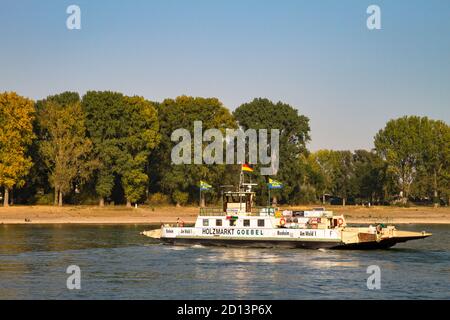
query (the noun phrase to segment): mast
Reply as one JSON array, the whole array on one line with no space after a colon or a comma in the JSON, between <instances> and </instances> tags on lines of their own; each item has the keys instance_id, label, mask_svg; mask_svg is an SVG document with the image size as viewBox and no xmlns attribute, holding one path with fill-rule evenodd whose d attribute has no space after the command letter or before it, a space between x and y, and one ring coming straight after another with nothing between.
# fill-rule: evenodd
<instances>
[{"instance_id":1,"label":"mast","mask_svg":"<svg viewBox=\"0 0 450 320\"><path fill-rule=\"evenodd\" d=\"M242 191L243 190L244 178L244 173L242 169L241 170L240 175L240 179L239 184L238 191Z\"/></svg>"},{"instance_id":2,"label":"mast","mask_svg":"<svg viewBox=\"0 0 450 320\"><path fill-rule=\"evenodd\" d=\"M242 209L242 201L241 192L245 190L243 189L244 185L244 173L242 169L242 164L241 166L240 179L239 188L238 193L239 191L239 210L241 213Z\"/></svg>"}]
</instances>

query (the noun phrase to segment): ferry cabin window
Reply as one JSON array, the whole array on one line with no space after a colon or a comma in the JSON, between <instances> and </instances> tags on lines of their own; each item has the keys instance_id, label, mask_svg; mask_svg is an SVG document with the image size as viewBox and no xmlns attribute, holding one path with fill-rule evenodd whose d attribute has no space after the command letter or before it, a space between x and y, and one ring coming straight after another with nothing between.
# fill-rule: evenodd
<instances>
[{"instance_id":1,"label":"ferry cabin window","mask_svg":"<svg viewBox=\"0 0 450 320\"><path fill-rule=\"evenodd\" d=\"M229 225L234 227L235 225L236 227L236 221L238 220L232 219L229 220Z\"/></svg>"},{"instance_id":2,"label":"ferry cabin window","mask_svg":"<svg viewBox=\"0 0 450 320\"><path fill-rule=\"evenodd\" d=\"M209 220L207 219L203 219L203 226L207 227L208 225L209 227Z\"/></svg>"},{"instance_id":3,"label":"ferry cabin window","mask_svg":"<svg viewBox=\"0 0 450 320\"><path fill-rule=\"evenodd\" d=\"M216 226L222 226L222 220L220 219L216 219Z\"/></svg>"},{"instance_id":4,"label":"ferry cabin window","mask_svg":"<svg viewBox=\"0 0 450 320\"><path fill-rule=\"evenodd\" d=\"M264 224L265 220L263 219L258 219L258 227L264 227L265 223Z\"/></svg>"},{"instance_id":5,"label":"ferry cabin window","mask_svg":"<svg viewBox=\"0 0 450 320\"><path fill-rule=\"evenodd\" d=\"M250 227L250 220L249 219L245 219L244 221L243 219L243 226L246 227Z\"/></svg>"}]
</instances>

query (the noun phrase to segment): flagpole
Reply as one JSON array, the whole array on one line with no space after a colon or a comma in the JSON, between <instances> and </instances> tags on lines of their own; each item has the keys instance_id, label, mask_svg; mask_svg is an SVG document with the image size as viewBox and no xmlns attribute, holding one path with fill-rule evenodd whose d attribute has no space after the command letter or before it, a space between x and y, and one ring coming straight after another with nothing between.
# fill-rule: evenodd
<instances>
[{"instance_id":1,"label":"flagpole","mask_svg":"<svg viewBox=\"0 0 450 320\"><path fill-rule=\"evenodd\" d=\"M270 186L268 183L268 206L271 207L270 194Z\"/></svg>"},{"instance_id":2,"label":"flagpole","mask_svg":"<svg viewBox=\"0 0 450 320\"><path fill-rule=\"evenodd\" d=\"M240 179L239 186L239 190L237 191L241 191L242 187L242 185L244 182L243 180L244 176L243 171L241 166Z\"/></svg>"}]
</instances>

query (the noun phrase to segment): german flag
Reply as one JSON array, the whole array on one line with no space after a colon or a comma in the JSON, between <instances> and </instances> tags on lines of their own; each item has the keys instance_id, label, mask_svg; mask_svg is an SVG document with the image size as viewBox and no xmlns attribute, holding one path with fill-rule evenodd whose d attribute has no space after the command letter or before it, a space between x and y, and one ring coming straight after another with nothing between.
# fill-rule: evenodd
<instances>
[{"instance_id":1,"label":"german flag","mask_svg":"<svg viewBox=\"0 0 450 320\"><path fill-rule=\"evenodd\" d=\"M241 169L241 171L249 172L253 172L253 168L248 164L242 164Z\"/></svg>"}]
</instances>

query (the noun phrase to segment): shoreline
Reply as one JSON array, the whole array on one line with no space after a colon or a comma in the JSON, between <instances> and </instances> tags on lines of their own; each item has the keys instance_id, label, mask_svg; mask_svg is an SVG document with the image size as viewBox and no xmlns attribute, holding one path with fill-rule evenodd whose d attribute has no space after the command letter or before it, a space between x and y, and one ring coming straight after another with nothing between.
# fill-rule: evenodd
<instances>
[{"instance_id":1,"label":"shoreline","mask_svg":"<svg viewBox=\"0 0 450 320\"><path fill-rule=\"evenodd\" d=\"M0 225L47 225L70 224L89 225L146 225L168 223L175 223L178 217L188 224L195 223L198 212L198 207L182 207L168 206L151 208L147 206L143 206L136 209L122 206L108 206L104 207L92 206L65 206L61 207L47 206L12 206L7 208L0 207ZM374 224L379 223L394 224L450 224L450 207L418 207L402 208L385 206L381 207L331 206L325 208L332 211L336 214L344 214L348 224ZM312 207L289 207L294 210L304 210ZM289 208L287 207L280 207L281 211Z\"/></svg>"}]
</instances>

